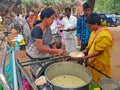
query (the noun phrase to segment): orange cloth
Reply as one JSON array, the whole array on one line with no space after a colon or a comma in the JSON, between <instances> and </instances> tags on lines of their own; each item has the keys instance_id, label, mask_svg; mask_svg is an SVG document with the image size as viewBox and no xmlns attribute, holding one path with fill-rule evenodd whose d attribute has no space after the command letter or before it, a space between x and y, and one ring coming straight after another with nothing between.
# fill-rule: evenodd
<instances>
[{"instance_id":1,"label":"orange cloth","mask_svg":"<svg viewBox=\"0 0 120 90\"><path fill-rule=\"evenodd\" d=\"M31 15L30 15L27 20L29 26L31 30L33 29L33 25L35 21L38 17L39 16L35 13Z\"/></svg>"}]
</instances>

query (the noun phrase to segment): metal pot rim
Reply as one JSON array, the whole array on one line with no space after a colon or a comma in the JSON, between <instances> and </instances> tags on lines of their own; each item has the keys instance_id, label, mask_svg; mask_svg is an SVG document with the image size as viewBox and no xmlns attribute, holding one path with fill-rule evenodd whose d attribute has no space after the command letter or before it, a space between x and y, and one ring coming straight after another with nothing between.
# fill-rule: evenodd
<instances>
[{"instance_id":1,"label":"metal pot rim","mask_svg":"<svg viewBox=\"0 0 120 90\"><path fill-rule=\"evenodd\" d=\"M86 67L86 69L88 72L90 76L89 80L87 81L85 85L80 86L76 87L66 87L62 86L64 87L56 85L49 80L46 74L47 69L48 71L49 65L48 67L45 71L45 76L47 81L51 84L57 87L68 89L67 88L71 89L74 88L78 89L76 88L81 88L89 84L92 80L92 75L88 69ZM74 63L72 62L56 62L59 63ZM54 63L50 65L56 64L57 63ZM84 66L83 68L85 68ZM76 64L76 63L75 62L75 64Z\"/></svg>"}]
</instances>

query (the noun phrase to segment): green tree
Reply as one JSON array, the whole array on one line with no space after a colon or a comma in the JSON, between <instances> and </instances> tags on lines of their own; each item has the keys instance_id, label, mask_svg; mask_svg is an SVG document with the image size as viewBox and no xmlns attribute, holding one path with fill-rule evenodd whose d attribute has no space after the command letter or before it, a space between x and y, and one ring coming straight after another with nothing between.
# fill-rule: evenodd
<instances>
[{"instance_id":1,"label":"green tree","mask_svg":"<svg viewBox=\"0 0 120 90\"><path fill-rule=\"evenodd\" d=\"M110 13L120 14L120 6L119 8L120 4L119 0L96 0L95 7L95 11L99 12L103 12Z\"/></svg>"},{"instance_id":2,"label":"green tree","mask_svg":"<svg viewBox=\"0 0 120 90\"><path fill-rule=\"evenodd\" d=\"M95 1L97 0L86 0L91 3L92 12L94 9Z\"/></svg>"}]
</instances>

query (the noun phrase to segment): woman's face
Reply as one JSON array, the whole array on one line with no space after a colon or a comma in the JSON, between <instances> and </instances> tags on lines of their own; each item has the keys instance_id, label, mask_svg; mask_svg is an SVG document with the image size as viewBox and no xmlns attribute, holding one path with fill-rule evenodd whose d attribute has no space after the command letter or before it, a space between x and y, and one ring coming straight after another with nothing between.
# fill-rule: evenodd
<instances>
[{"instance_id":1,"label":"woman's face","mask_svg":"<svg viewBox=\"0 0 120 90\"><path fill-rule=\"evenodd\" d=\"M98 28L99 27L98 24L87 24L90 30L92 31L96 31Z\"/></svg>"},{"instance_id":2,"label":"woman's face","mask_svg":"<svg viewBox=\"0 0 120 90\"><path fill-rule=\"evenodd\" d=\"M48 18L46 18L46 24L49 26L52 24L55 18L55 14L52 15Z\"/></svg>"}]
</instances>

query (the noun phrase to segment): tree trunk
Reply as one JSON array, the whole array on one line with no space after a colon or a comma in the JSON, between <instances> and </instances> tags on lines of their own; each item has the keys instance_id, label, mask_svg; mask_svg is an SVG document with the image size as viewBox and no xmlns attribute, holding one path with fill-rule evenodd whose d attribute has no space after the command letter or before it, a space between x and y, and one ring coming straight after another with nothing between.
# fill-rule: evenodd
<instances>
[{"instance_id":1,"label":"tree trunk","mask_svg":"<svg viewBox=\"0 0 120 90\"><path fill-rule=\"evenodd\" d=\"M92 11L94 10L95 0L88 0L86 1L90 2Z\"/></svg>"},{"instance_id":2,"label":"tree trunk","mask_svg":"<svg viewBox=\"0 0 120 90\"><path fill-rule=\"evenodd\" d=\"M3 16L7 16L5 15L12 17L10 16L14 16L14 9L16 9L18 4L22 3L21 2L21 0L8 0L10 1L6 0L0 0L0 16L5 17Z\"/></svg>"}]
</instances>

